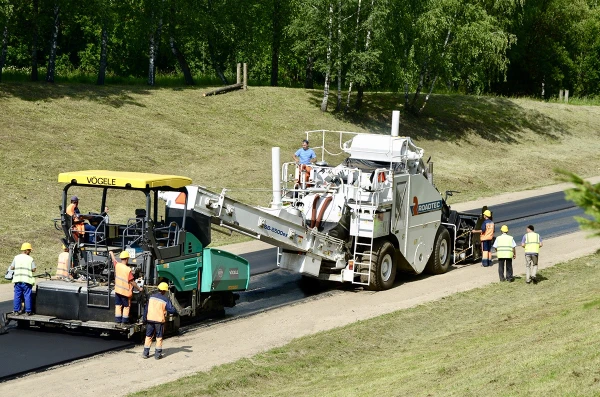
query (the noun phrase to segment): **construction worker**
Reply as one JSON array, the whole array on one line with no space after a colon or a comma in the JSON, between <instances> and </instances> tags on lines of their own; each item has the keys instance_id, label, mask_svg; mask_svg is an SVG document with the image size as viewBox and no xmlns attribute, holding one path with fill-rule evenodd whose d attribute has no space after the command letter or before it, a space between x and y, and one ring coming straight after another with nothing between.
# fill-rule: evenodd
<instances>
[{"instance_id":1,"label":"construction worker","mask_svg":"<svg viewBox=\"0 0 600 397\"><path fill-rule=\"evenodd\" d=\"M537 275L539 251L543 244L542 240L539 234L534 232L534 225L528 225L526 229L527 233L523 236L521 244L525 251L526 269L526 283L529 284L532 282L537 284Z\"/></svg>"},{"instance_id":2,"label":"construction worker","mask_svg":"<svg viewBox=\"0 0 600 397\"><path fill-rule=\"evenodd\" d=\"M62 247L63 252L60 253L58 257L57 269L56 273L56 277L63 279L70 279L69 270L69 251L68 247L63 244Z\"/></svg>"},{"instance_id":3,"label":"construction worker","mask_svg":"<svg viewBox=\"0 0 600 397\"><path fill-rule=\"evenodd\" d=\"M308 181L310 177L310 173L312 169L310 165L316 161L316 155L314 151L309 148L309 141L305 139L302 142L302 147L295 152L293 156L294 161L298 164L300 168L299 171L301 175L304 170L305 173L304 182Z\"/></svg>"},{"instance_id":4,"label":"construction worker","mask_svg":"<svg viewBox=\"0 0 600 397\"><path fill-rule=\"evenodd\" d=\"M471 233L480 233L481 235L480 239L482 244L482 266L487 267L492 265L492 255L491 253L492 241L494 237L494 224L491 218L491 211L486 209L483 213L484 220L481 226L481 230L474 229Z\"/></svg>"},{"instance_id":5,"label":"construction worker","mask_svg":"<svg viewBox=\"0 0 600 397\"><path fill-rule=\"evenodd\" d=\"M35 280L33 274L36 270L36 265L33 259L30 255L32 248L30 243L26 242L22 244L21 249L22 253L15 256L9 268L10 270L14 270L14 273L12 281L14 285L14 310L13 314L18 315L23 314L22 305L23 299L24 301L26 315L32 315L32 300L31 298L32 288L35 283Z\"/></svg>"},{"instance_id":6,"label":"construction worker","mask_svg":"<svg viewBox=\"0 0 600 397\"><path fill-rule=\"evenodd\" d=\"M149 298L144 314L144 319L147 324L146 329L146 334L143 353L143 358L149 358L151 344L154 336L156 336L155 359L163 359L162 348L163 337L167 313L174 314L177 312L167 296L165 295L169 288L167 283L161 282L158 286L158 291Z\"/></svg>"},{"instance_id":7,"label":"construction worker","mask_svg":"<svg viewBox=\"0 0 600 397\"><path fill-rule=\"evenodd\" d=\"M88 223L85 223L86 216L82 215L78 207L79 200L77 196L72 196L70 201L71 201L66 210L65 213L72 217L73 228L74 232L73 234L76 241L80 241L79 239L87 234L88 238L87 239L89 243L95 243L95 235L96 227Z\"/></svg>"},{"instance_id":8,"label":"construction worker","mask_svg":"<svg viewBox=\"0 0 600 397\"><path fill-rule=\"evenodd\" d=\"M501 230L502 234L495 239L493 246L497 254L498 262L498 270L500 281L506 281L513 282L514 280L513 275L512 260L516 258L516 244L513 237L508 234L508 225L502 225ZM504 270L506 265L506 276Z\"/></svg>"},{"instance_id":9,"label":"construction worker","mask_svg":"<svg viewBox=\"0 0 600 397\"><path fill-rule=\"evenodd\" d=\"M140 293L142 290L135 281L131 269L128 265L128 263L130 256L127 250L123 250L119 255L121 262L117 261L112 251L109 252L115 268L115 321L118 326L128 324L133 287Z\"/></svg>"}]
</instances>

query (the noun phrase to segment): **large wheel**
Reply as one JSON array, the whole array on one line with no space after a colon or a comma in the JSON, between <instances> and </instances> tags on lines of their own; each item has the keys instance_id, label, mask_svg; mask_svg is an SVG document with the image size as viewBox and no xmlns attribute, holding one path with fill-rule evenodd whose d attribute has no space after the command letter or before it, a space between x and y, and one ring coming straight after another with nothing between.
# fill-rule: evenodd
<instances>
[{"instance_id":1,"label":"large wheel","mask_svg":"<svg viewBox=\"0 0 600 397\"><path fill-rule=\"evenodd\" d=\"M380 291L390 289L394 284L397 268L397 264L395 258L395 248L388 240L379 240L374 242L373 249L370 256L371 258L371 271L370 282L368 289L376 291ZM363 252L363 262L367 262L369 258L369 251Z\"/></svg>"},{"instance_id":2,"label":"large wheel","mask_svg":"<svg viewBox=\"0 0 600 397\"><path fill-rule=\"evenodd\" d=\"M435 240L435 242L432 254L426 266L426 271L431 274L442 274L447 272L449 268L451 247L450 242L450 235L448 231L445 227L441 226L438 230Z\"/></svg>"}]
</instances>

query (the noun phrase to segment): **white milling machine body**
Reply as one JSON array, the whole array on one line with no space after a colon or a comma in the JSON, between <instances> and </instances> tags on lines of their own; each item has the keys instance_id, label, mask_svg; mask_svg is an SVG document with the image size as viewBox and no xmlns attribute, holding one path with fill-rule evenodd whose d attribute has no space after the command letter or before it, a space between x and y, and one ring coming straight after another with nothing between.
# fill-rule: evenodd
<instances>
[{"instance_id":1,"label":"white milling machine body","mask_svg":"<svg viewBox=\"0 0 600 397\"><path fill-rule=\"evenodd\" d=\"M284 163L280 169L279 148L273 148L273 201L270 207L253 207L228 197L225 189L219 194L198 186L187 186L190 209L209 217L214 224L264 241L278 247L278 267L313 278L365 285L368 289L381 290L392 288L397 270L419 274L425 270L435 274L446 272L450 264L478 256L479 241L472 241L470 232L477 221L477 216L452 212L432 182L432 164L428 167L423 161L423 150L415 145L410 138L398 136L399 112L393 112L391 135L329 131L309 131L306 136L317 133L322 136L321 159L332 152L325 147L326 135L338 134L340 149L350 156L334 168L321 161L307 169L294 163ZM172 193L163 193L168 207L179 207ZM350 140L342 141L352 135Z\"/></svg>"}]
</instances>

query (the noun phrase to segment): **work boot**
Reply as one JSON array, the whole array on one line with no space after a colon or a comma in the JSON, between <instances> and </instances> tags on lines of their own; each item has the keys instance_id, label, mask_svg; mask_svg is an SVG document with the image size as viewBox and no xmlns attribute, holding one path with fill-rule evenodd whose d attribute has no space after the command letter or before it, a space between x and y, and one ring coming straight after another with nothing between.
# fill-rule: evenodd
<instances>
[{"instance_id":1,"label":"work boot","mask_svg":"<svg viewBox=\"0 0 600 397\"><path fill-rule=\"evenodd\" d=\"M156 355L155 354L155 359L158 360L163 358L165 356L161 353Z\"/></svg>"},{"instance_id":2,"label":"work boot","mask_svg":"<svg viewBox=\"0 0 600 397\"><path fill-rule=\"evenodd\" d=\"M19 316L23 313L19 311L18 311L14 311L12 314L16 316Z\"/></svg>"},{"instance_id":3,"label":"work boot","mask_svg":"<svg viewBox=\"0 0 600 397\"><path fill-rule=\"evenodd\" d=\"M148 359L149 357L149 351L150 349L145 347L143 351L143 355L141 356L145 359Z\"/></svg>"}]
</instances>

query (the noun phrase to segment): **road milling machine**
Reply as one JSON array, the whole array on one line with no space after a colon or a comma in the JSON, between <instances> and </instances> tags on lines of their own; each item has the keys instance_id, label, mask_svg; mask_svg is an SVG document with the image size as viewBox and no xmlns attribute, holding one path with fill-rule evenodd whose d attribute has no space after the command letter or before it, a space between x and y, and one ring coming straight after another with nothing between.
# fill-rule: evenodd
<instances>
[{"instance_id":1,"label":"road milling machine","mask_svg":"<svg viewBox=\"0 0 600 397\"><path fill-rule=\"evenodd\" d=\"M306 132L306 139L320 142L321 159L314 164L302 165L286 162L280 165L279 148L273 148L273 200L269 207L253 207L229 197L225 188L218 194L200 186L188 186L188 210L209 216L214 224L266 242L278 247L278 267L302 274L307 279L346 282L361 285L372 290L386 290L393 286L397 272L442 274L453 264L480 257L480 244L470 233L477 221L477 216L451 210L433 183L433 163L423 161L424 150L415 145L410 138L398 136L399 113L393 112L391 135L319 130ZM184 210L184 205L177 192L168 192L163 195L169 208ZM339 165L331 166L324 160L326 156L348 155ZM333 141L339 149L332 150L325 146Z\"/></svg>"},{"instance_id":2,"label":"road milling machine","mask_svg":"<svg viewBox=\"0 0 600 397\"><path fill-rule=\"evenodd\" d=\"M7 319L27 327L33 325L99 331L103 333L118 333L132 336L144 330L143 311L147 297L157 290L158 283L168 282L170 299L178 311L177 315L169 315L166 327L168 332L176 332L181 320L222 314L225 307L234 307L240 291L247 290L250 275L248 261L221 249L207 247L211 241L211 224L209 218L195 211L188 211L186 189L192 179L180 176L97 170L60 173L57 180L64 184L60 217L55 220L55 227L62 232L64 244L69 250L68 276L58 279L38 281L34 289L34 316L7 314ZM115 324L115 266L110 257L111 251L117 259L124 250L130 255L129 265L142 292L133 294L129 316L131 324ZM66 210L73 190L80 194L98 198L98 211L80 215L96 228L91 232L75 226L76 216L70 216ZM110 203L112 209L125 205L138 207L130 217L122 217L123 222L114 222L115 216L104 212ZM167 192L175 193L182 208L169 208L160 200L159 195Z\"/></svg>"}]
</instances>

